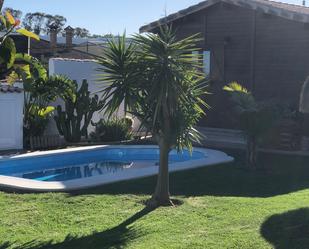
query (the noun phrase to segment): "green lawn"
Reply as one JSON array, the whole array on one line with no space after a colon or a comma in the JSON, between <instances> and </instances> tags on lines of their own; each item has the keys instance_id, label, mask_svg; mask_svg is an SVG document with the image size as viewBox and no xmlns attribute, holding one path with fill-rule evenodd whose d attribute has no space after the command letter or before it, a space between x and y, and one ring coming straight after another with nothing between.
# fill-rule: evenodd
<instances>
[{"instance_id":1,"label":"green lawn","mask_svg":"<svg viewBox=\"0 0 309 249\"><path fill-rule=\"evenodd\" d=\"M238 158L233 164L215 166L186 172L176 173L171 176L171 191L177 199L183 201L183 205L173 208L160 208L153 211L146 210L143 204L154 188L155 178L150 178L117 184L72 194L12 194L0 192L0 248L16 248L25 249L44 248L48 249L69 248L75 249L130 248L216 248L259 248L269 248L288 249L309 248L309 159L290 157L264 156L260 164L265 167L265 171L251 172L241 169L242 163Z\"/></svg>"}]
</instances>

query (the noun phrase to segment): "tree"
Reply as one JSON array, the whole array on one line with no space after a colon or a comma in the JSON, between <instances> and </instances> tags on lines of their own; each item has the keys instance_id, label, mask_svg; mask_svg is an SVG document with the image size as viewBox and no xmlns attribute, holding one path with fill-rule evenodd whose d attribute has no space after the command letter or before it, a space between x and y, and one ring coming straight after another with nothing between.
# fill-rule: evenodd
<instances>
[{"instance_id":1,"label":"tree","mask_svg":"<svg viewBox=\"0 0 309 249\"><path fill-rule=\"evenodd\" d=\"M200 56L192 51L197 51L194 45L198 42L197 35L178 41L175 34L170 27L165 27L157 34L136 35L132 41L126 42L125 36L110 40L104 54L104 59L100 59L102 76L100 81L109 85L103 91L103 97L106 102L107 114L112 115L124 100L126 110L141 120L142 126L152 133L159 146L160 154L159 170L156 188L152 197L148 202L149 206L171 205L169 186L169 152L175 148L180 151L186 147L192 150L192 141L199 141L199 133L193 128L204 113L202 106L207 106L201 98L205 91L205 76L202 71Z\"/></svg>"},{"instance_id":2,"label":"tree","mask_svg":"<svg viewBox=\"0 0 309 249\"><path fill-rule=\"evenodd\" d=\"M89 30L88 30L84 28L83 28L78 27L74 29L74 36L79 37L83 37L81 38L88 37L90 36L90 34Z\"/></svg>"},{"instance_id":3,"label":"tree","mask_svg":"<svg viewBox=\"0 0 309 249\"><path fill-rule=\"evenodd\" d=\"M93 34L89 37L94 38L103 38L103 36L101 35L95 34Z\"/></svg>"},{"instance_id":4,"label":"tree","mask_svg":"<svg viewBox=\"0 0 309 249\"><path fill-rule=\"evenodd\" d=\"M273 125L276 119L276 114L273 109L267 103L261 102L256 101L252 93L247 90L246 88L235 82L234 82L222 88L230 94L231 98L235 105L234 109L236 114L239 116L239 120L241 128L245 133L247 142L247 166L251 169L257 169L258 144L266 133Z\"/></svg>"},{"instance_id":5,"label":"tree","mask_svg":"<svg viewBox=\"0 0 309 249\"><path fill-rule=\"evenodd\" d=\"M97 34L93 34L89 37L96 38L108 38L106 39L113 38L117 38L118 36L119 35L114 35L111 33L102 35Z\"/></svg>"},{"instance_id":6,"label":"tree","mask_svg":"<svg viewBox=\"0 0 309 249\"><path fill-rule=\"evenodd\" d=\"M46 19L46 14L41 12L36 12L34 13L27 13L24 18L23 21L23 25L26 29L31 31L38 35L40 35L44 30Z\"/></svg>"},{"instance_id":7,"label":"tree","mask_svg":"<svg viewBox=\"0 0 309 249\"><path fill-rule=\"evenodd\" d=\"M48 34L50 25L55 24L58 28L58 32L62 31L64 26L66 23L66 18L62 16L58 15L52 15L41 12L36 12L34 13L27 13L24 18L23 21L23 26L27 29L33 32L38 35L42 33L44 33Z\"/></svg>"},{"instance_id":8,"label":"tree","mask_svg":"<svg viewBox=\"0 0 309 249\"><path fill-rule=\"evenodd\" d=\"M49 28L52 24L58 27L58 28L57 32L60 33L62 32L65 25L67 21L68 20L64 17L60 15L54 15L46 14L45 17L46 20L45 25L44 31L47 35L49 32Z\"/></svg>"}]
</instances>

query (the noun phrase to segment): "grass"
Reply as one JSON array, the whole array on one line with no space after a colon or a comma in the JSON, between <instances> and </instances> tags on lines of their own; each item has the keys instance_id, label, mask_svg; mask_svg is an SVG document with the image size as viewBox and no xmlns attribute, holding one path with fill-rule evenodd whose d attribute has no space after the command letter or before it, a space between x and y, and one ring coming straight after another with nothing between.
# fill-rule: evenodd
<instances>
[{"instance_id":1,"label":"grass","mask_svg":"<svg viewBox=\"0 0 309 249\"><path fill-rule=\"evenodd\" d=\"M171 191L174 197L183 201L183 205L173 208L161 208L149 211L143 204L154 188L155 177L116 184L74 193L16 194L0 192L0 249L12 248L19 249L45 248L50 249L70 248L74 249L133 248L248 248L304 249L309 247L309 159L268 155L264 155L261 162L265 169L257 172L252 172L242 169L242 160L238 158L233 164L215 166L171 175Z\"/></svg>"}]
</instances>

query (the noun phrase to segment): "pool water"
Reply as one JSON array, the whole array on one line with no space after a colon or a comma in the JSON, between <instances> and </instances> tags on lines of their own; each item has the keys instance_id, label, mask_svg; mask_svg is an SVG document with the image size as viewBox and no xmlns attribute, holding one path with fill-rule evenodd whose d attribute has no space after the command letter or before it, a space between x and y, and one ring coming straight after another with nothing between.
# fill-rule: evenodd
<instances>
[{"instance_id":1,"label":"pool water","mask_svg":"<svg viewBox=\"0 0 309 249\"><path fill-rule=\"evenodd\" d=\"M77 179L88 178L101 175L110 174L116 174L123 171L141 168L157 166L159 161L159 149L149 148L141 148L137 149L133 148L102 148L92 150L75 152L71 152L33 157L18 158L9 160L0 160L0 175L10 176L48 182L59 181L65 181ZM189 153L188 151L178 152L174 150L170 152L169 161L172 164L178 162L183 162L191 160L195 160L205 158L204 154L200 152Z\"/></svg>"},{"instance_id":2,"label":"pool water","mask_svg":"<svg viewBox=\"0 0 309 249\"><path fill-rule=\"evenodd\" d=\"M133 163L125 162L120 162L104 161L102 162L85 164L83 165L79 165L64 167L53 169L40 170L36 171L19 174L14 174L11 176L19 177L41 181L64 181L76 179L87 178L91 177L110 173L114 173L128 169L132 167Z\"/></svg>"}]
</instances>

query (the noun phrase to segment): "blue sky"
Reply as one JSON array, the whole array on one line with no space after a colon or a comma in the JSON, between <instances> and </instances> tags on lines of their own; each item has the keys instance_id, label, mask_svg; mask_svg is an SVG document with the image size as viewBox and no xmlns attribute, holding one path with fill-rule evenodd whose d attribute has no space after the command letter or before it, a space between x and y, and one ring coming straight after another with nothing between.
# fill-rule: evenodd
<instances>
[{"instance_id":1,"label":"blue sky","mask_svg":"<svg viewBox=\"0 0 309 249\"><path fill-rule=\"evenodd\" d=\"M81 0L5 0L4 6L22 10L24 13L31 12L45 12L51 14L57 14L65 16L68 20L68 24L74 27L84 27L91 31L91 33L100 34L112 33L115 34L121 33L126 29L127 33L130 34L137 32L140 26L156 20L164 16L165 13L170 14L194 4L201 2L201 0L87 0L89 1ZM301 4L303 0L282 0L282 2L286 2L296 4ZM307 4L309 7L309 0L307 0Z\"/></svg>"}]
</instances>

